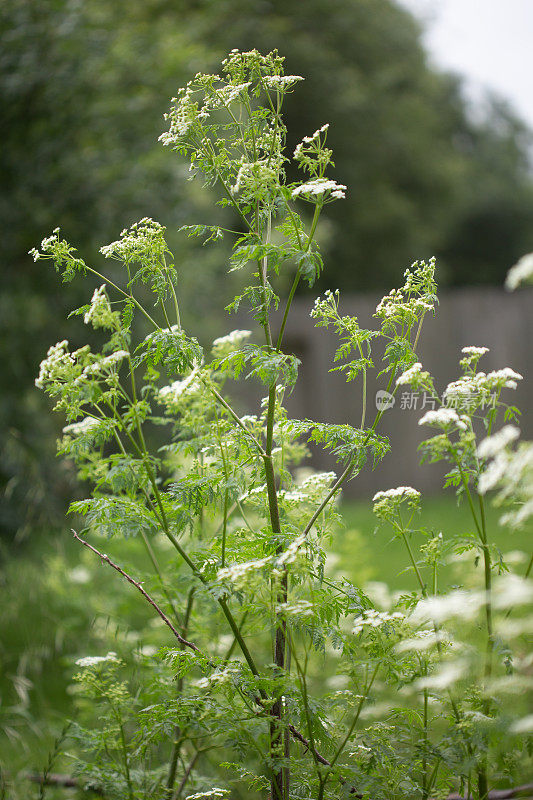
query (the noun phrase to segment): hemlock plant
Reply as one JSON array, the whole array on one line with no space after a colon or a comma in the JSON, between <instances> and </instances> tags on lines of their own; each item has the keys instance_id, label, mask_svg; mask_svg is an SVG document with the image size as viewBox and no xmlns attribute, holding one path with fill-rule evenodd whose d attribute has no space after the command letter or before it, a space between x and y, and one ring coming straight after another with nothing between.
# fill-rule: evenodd
<instances>
[{"instance_id":1,"label":"hemlock plant","mask_svg":"<svg viewBox=\"0 0 533 800\"><path fill-rule=\"evenodd\" d=\"M363 399L360 427L290 419L283 403L297 380L299 360L283 349L286 322L299 283L313 284L323 267L315 236L323 207L345 197L346 187L327 177L332 160L326 124L298 145L292 157L303 174L301 182L287 183L283 105L302 77L283 75L283 59L276 54L230 52L220 75L198 74L173 100L161 142L189 160L191 173L219 191L219 204L234 209L239 231L202 223L184 227L186 234L212 241L233 237L230 270L243 270L248 283L227 309L247 307L263 334L260 342L246 329L217 338L209 352L181 326L179 277L160 224L146 217L100 251L121 268L123 277L112 279L83 261L57 228L32 256L52 260L66 282L87 273L99 279L90 303L74 312L106 338L100 351L85 346L71 352L67 340L50 347L36 383L67 418L58 451L75 462L81 478L93 486L91 496L70 506L85 527L74 536L141 593L168 632L168 646L128 667L114 652L78 659L79 715L69 735L79 742L76 771L81 780L116 798L341 798L438 798L455 789L485 799L491 786L525 777L529 723L515 696L531 686L523 637L532 621L515 610L531 601L531 582L510 572L490 542L483 503L497 460L517 435L493 432L500 412L512 419L518 413L501 398L522 377L507 368L487 374L476 370L485 348L464 348L460 375L440 399L433 379L417 359L416 350L425 316L436 308L435 261L416 263L405 272L404 285L383 298L376 310L376 330L363 330L355 318L340 315L338 293L326 292L311 311L316 325L333 329L340 339L335 368L360 385ZM473 529L454 540L447 532L416 529L420 493L408 486L376 493L373 506L378 520L404 542L407 562L418 582L418 591L387 599L382 608L360 587L326 573L327 543L338 527L337 499L344 484L381 460L389 445L378 429L384 409L372 418L366 396L368 371L378 369L387 393L409 384L432 394L437 406L419 421L434 434L424 444L425 457L450 463L446 479L471 508ZM99 538L139 536L153 575L147 584L104 553ZM265 395L259 407L242 417L226 394L227 383L245 378L259 382ZM311 441L333 454L339 466L336 474L301 469ZM441 567L453 553L469 560L460 583L451 593L439 580ZM279 272L293 276L287 298L278 297ZM384 342L382 364L374 365L373 340ZM155 308L142 303L144 283L155 294ZM274 330L270 314L279 307L282 323ZM490 438L478 444L479 419ZM503 486L504 501L515 495Z\"/></svg>"}]
</instances>

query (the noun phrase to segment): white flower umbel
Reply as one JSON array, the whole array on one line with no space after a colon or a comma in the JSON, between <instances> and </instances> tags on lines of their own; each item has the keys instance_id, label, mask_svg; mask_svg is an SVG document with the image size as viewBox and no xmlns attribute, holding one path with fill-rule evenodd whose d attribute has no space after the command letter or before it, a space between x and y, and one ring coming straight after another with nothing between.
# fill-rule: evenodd
<instances>
[{"instance_id":1,"label":"white flower umbel","mask_svg":"<svg viewBox=\"0 0 533 800\"><path fill-rule=\"evenodd\" d=\"M471 346L466 346L462 348L461 352L467 355L479 356L479 357L489 352L489 348L485 347Z\"/></svg>"},{"instance_id":2,"label":"white flower umbel","mask_svg":"<svg viewBox=\"0 0 533 800\"><path fill-rule=\"evenodd\" d=\"M486 375L483 381L480 381L485 387L491 390L507 388L513 389L517 389L517 381L523 380L523 376L509 367L506 367L502 369L490 372Z\"/></svg>"},{"instance_id":3,"label":"white flower umbel","mask_svg":"<svg viewBox=\"0 0 533 800\"><path fill-rule=\"evenodd\" d=\"M407 503L408 507L414 510L419 507L421 497L420 492L411 487L405 486L377 492L373 498L373 512L379 517L385 519L389 519L403 503Z\"/></svg>"},{"instance_id":4,"label":"white flower umbel","mask_svg":"<svg viewBox=\"0 0 533 800\"><path fill-rule=\"evenodd\" d=\"M196 687L206 689L230 683L231 684L239 673L238 669L226 667L225 669L216 670L209 675L196 681Z\"/></svg>"},{"instance_id":5,"label":"white flower umbel","mask_svg":"<svg viewBox=\"0 0 533 800\"><path fill-rule=\"evenodd\" d=\"M465 420L460 417L454 409L445 408L434 410L430 410L419 420L418 424L438 427L443 429L447 429L454 426L462 430L467 430L467 424Z\"/></svg>"},{"instance_id":6,"label":"white flower umbel","mask_svg":"<svg viewBox=\"0 0 533 800\"><path fill-rule=\"evenodd\" d=\"M104 663L120 663L120 660L117 656L116 652L112 651L109 651L106 656L89 656L80 658L76 660L75 665L82 667L90 667L97 666Z\"/></svg>"},{"instance_id":7,"label":"white flower umbel","mask_svg":"<svg viewBox=\"0 0 533 800\"><path fill-rule=\"evenodd\" d=\"M396 385L404 385L411 384L416 378L420 373L422 369L422 364L419 362L417 362L399 376L396 381Z\"/></svg>"},{"instance_id":8,"label":"white flower umbel","mask_svg":"<svg viewBox=\"0 0 533 800\"><path fill-rule=\"evenodd\" d=\"M212 346L212 352L214 356L221 357L241 348L243 344L253 333L249 330L241 330L237 329L232 331L224 336L214 339Z\"/></svg>"},{"instance_id":9,"label":"white flower umbel","mask_svg":"<svg viewBox=\"0 0 533 800\"><path fill-rule=\"evenodd\" d=\"M478 481L478 494L483 495L495 488L501 482L505 475L508 465L508 458L505 453L500 452L489 463L485 470L481 474Z\"/></svg>"},{"instance_id":10,"label":"white flower umbel","mask_svg":"<svg viewBox=\"0 0 533 800\"><path fill-rule=\"evenodd\" d=\"M399 653L412 651L413 652L423 652L427 651L443 642L449 641L451 638L442 631L437 631L429 629L421 629L415 633L412 638L404 639L396 645L395 649Z\"/></svg>"},{"instance_id":11,"label":"white flower umbel","mask_svg":"<svg viewBox=\"0 0 533 800\"><path fill-rule=\"evenodd\" d=\"M509 271L506 278L505 285L508 290L513 290L523 283L533 282L533 253L529 253L521 258L519 260Z\"/></svg>"},{"instance_id":12,"label":"white flower umbel","mask_svg":"<svg viewBox=\"0 0 533 800\"><path fill-rule=\"evenodd\" d=\"M129 354L126 350L118 350L108 356L104 357L101 363L102 367L110 367L114 366L122 361L123 359L128 358Z\"/></svg>"},{"instance_id":13,"label":"white flower umbel","mask_svg":"<svg viewBox=\"0 0 533 800\"><path fill-rule=\"evenodd\" d=\"M345 185L339 184L336 181L323 178L316 178L294 188L291 193L293 198L300 196L307 200L312 200L322 196L324 200L331 199L341 199L345 198L345 192L347 188Z\"/></svg>"},{"instance_id":14,"label":"white flower umbel","mask_svg":"<svg viewBox=\"0 0 533 800\"><path fill-rule=\"evenodd\" d=\"M420 498L420 492L412 487L402 486L396 488L377 492L373 498L373 502L384 500L403 498L416 500Z\"/></svg>"},{"instance_id":15,"label":"white flower umbel","mask_svg":"<svg viewBox=\"0 0 533 800\"><path fill-rule=\"evenodd\" d=\"M194 393L199 391L201 385L198 379L199 368L195 368L185 379L175 381L171 384L161 388L158 392L158 400L164 405L168 407L176 406L185 395Z\"/></svg>"},{"instance_id":16,"label":"white flower umbel","mask_svg":"<svg viewBox=\"0 0 533 800\"><path fill-rule=\"evenodd\" d=\"M241 563L236 563L228 567L219 570L217 576L218 581L231 584L238 588L243 587L253 578L258 576L267 565L272 563L271 558L266 557Z\"/></svg>"},{"instance_id":17,"label":"white flower umbel","mask_svg":"<svg viewBox=\"0 0 533 800\"><path fill-rule=\"evenodd\" d=\"M167 228L150 218L146 217L131 225L129 229L122 230L120 239L102 247L100 251L104 257L117 259L125 262L140 261L146 261L145 266L152 263L152 269L161 268L157 260L163 258L164 254L168 252L164 236Z\"/></svg>"},{"instance_id":18,"label":"white flower umbel","mask_svg":"<svg viewBox=\"0 0 533 800\"><path fill-rule=\"evenodd\" d=\"M63 428L63 433L75 437L89 434L95 431L99 426L99 421L92 417L86 417L82 420L68 425Z\"/></svg>"},{"instance_id":19,"label":"white flower umbel","mask_svg":"<svg viewBox=\"0 0 533 800\"><path fill-rule=\"evenodd\" d=\"M285 75L283 76L277 75L267 76L263 79L265 86L269 89L285 92L292 88L297 83L305 79L303 77L295 75Z\"/></svg>"}]
</instances>

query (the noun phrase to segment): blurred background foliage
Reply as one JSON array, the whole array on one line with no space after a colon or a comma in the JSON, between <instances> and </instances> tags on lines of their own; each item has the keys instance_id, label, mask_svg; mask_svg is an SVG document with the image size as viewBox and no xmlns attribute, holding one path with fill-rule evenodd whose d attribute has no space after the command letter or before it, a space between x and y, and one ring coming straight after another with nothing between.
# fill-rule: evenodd
<instances>
[{"instance_id":1,"label":"blurred background foliage","mask_svg":"<svg viewBox=\"0 0 533 800\"><path fill-rule=\"evenodd\" d=\"M56 275L26 254L58 225L88 260L99 261L98 247L116 238L122 229L146 214L166 224L178 267L186 321L201 320L205 334L221 330L216 324L222 301L229 302L233 287L227 277L223 249L198 248L176 230L184 222L213 222L212 198L197 184L187 182L187 167L157 142L171 95L197 71L216 70L230 48L278 49L286 58L287 72L306 77L287 105L288 149L325 122L332 122L329 140L335 150L337 179L350 187L346 202L333 205L319 233L327 265L322 285L349 291L389 288L412 260L434 254L439 258L441 285L501 283L510 264L533 245L533 184L529 163L530 131L501 100L488 100L483 114L472 114L462 98L460 80L431 68L422 46L419 23L389 0L156 0L111 3L106 0L4 0L0 7L1 182L0 209L3 226L0 352L2 383L0 403L0 481L3 493L0 532L5 539L61 524L65 499L73 490L69 469L55 461L55 425L44 399L32 384L48 345L82 328L64 324L68 310L82 303L90 286L62 290Z\"/></svg>"}]
</instances>

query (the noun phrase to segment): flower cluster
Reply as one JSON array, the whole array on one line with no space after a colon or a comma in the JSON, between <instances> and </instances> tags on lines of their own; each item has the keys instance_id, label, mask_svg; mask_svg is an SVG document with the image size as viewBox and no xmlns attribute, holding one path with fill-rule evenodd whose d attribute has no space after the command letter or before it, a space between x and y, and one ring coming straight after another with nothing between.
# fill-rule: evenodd
<instances>
[{"instance_id":1,"label":"flower cluster","mask_svg":"<svg viewBox=\"0 0 533 800\"><path fill-rule=\"evenodd\" d=\"M434 279L435 267L435 259L431 258L428 262L415 262L404 272L405 284L399 289L392 289L390 293L382 298L376 309L375 316L382 319L387 329L391 329L391 324L395 324L410 328L421 320L426 313L434 311L436 300L436 287Z\"/></svg>"},{"instance_id":2,"label":"flower cluster","mask_svg":"<svg viewBox=\"0 0 533 800\"><path fill-rule=\"evenodd\" d=\"M230 84L220 85L209 95L200 112L201 117L205 118L205 112L218 108L227 107L238 100L242 99L242 96L251 85L250 81L238 84Z\"/></svg>"},{"instance_id":3,"label":"flower cluster","mask_svg":"<svg viewBox=\"0 0 533 800\"><path fill-rule=\"evenodd\" d=\"M41 361L39 375L35 380L35 386L43 390L47 384L65 380L72 376L73 372L72 368L76 361L68 350L68 340L62 340L48 349L46 359Z\"/></svg>"},{"instance_id":4,"label":"flower cluster","mask_svg":"<svg viewBox=\"0 0 533 800\"><path fill-rule=\"evenodd\" d=\"M488 352L489 352L489 348L485 347L471 346L466 346L462 348L461 352L470 356L476 356L480 357Z\"/></svg>"},{"instance_id":5,"label":"flower cluster","mask_svg":"<svg viewBox=\"0 0 533 800\"><path fill-rule=\"evenodd\" d=\"M284 159L280 153L275 153L272 155L268 155L263 158L252 161L248 161L244 156L241 160L239 168L234 183L230 189L232 195L236 195L240 193L246 193L247 197L257 200L264 200L273 186L275 185Z\"/></svg>"},{"instance_id":6,"label":"flower cluster","mask_svg":"<svg viewBox=\"0 0 533 800\"><path fill-rule=\"evenodd\" d=\"M486 604L487 598L485 592L481 591L476 592L463 589L456 589L444 595L435 595L421 599L411 613L409 620L412 624L417 625L423 623L441 624L452 618L473 619Z\"/></svg>"},{"instance_id":7,"label":"flower cluster","mask_svg":"<svg viewBox=\"0 0 533 800\"><path fill-rule=\"evenodd\" d=\"M222 583L227 583L231 584L237 588L241 588L249 582L250 578L257 577L267 565L271 564L271 559L267 557L239 563L235 563L228 567L220 569L217 574L217 580Z\"/></svg>"},{"instance_id":8,"label":"flower cluster","mask_svg":"<svg viewBox=\"0 0 533 800\"><path fill-rule=\"evenodd\" d=\"M522 376L511 368L507 367L502 369L493 371L488 373L482 372L462 376L448 385L444 392L444 398L447 405L459 409L471 409L477 406L487 405L490 401L504 389L516 389L518 381L522 380Z\"/></svg>"},{"instance_id":9,"label":"flower cluster","mask_svg":"<svg viewBox=\"0 0 533 800\"><path fill-rule=\"evenodd\" d=\"M476 346L464 346L461 352L465 355L460 361L461 367L466 371L473 372L476 368L479 361L482 356L489 352L489 348Z\"/></svg>"},{"instance_id":10,"label":"flower cluster","mask_svg":"<svg viewBox=\"0 0 533 800\"><path fill-rule=\"evenodd\" d=\"M32 248L29 252L35 262L41 258L43 253L48 253L52 251L59 241L59 236L60 228L56 227L53 231L52 235L43 239L41 242L41 249L42 253L40 252L35 248Z\"/></svg>"},{"instance_id":11,"label":"flower cluster","mask_svg":"<svg viewBox=\"0 0 533 800\"><path fill-rule=\"evenodd\" d=\"M102 247L100 251L104 257L118 259L127 263L138 262L146 266L146 261L154 263L163 259L168 250L165 240L165 227L150 218L145 217L121 232L120 239Z\"/></svg>"},{"instance_id":12,"label":"flower cluster","mask_svg":"<svg viewBox=\"0 0 533 800\"><path fill-rule=\"evenodd\" d=\"M484 459L497 457L504 449L518 438L520 434L519 430L516 426L510 425L506 425L499 431L491 436L487 437L479 446L477 452L479 457Z\"/></svg>"},{"instance_id":13,"label":"flower cluster","mask_svg":"<svg viewBox=\"0 0 533 800\"><path fill-rule=\"evenodd\" d=\"M396 381L396 386L405 385L411 385L415 390L421 387L431 387L430 375L429 372L423 370L421 362L417 362L399 376Z\"/></svg>"},{"instance_id":14,"label":"flower cluster","mask_svg":"<svg viewBox=\"0 0 533 800\"><path fill-rule=\"evenodd\" d=\"M189 133L193 127L199 120L208 118L209 114L208 109L200 109L198 101L194 99L194 93L190 81L187 86L179 90L177 97L172 98L172 105L168 113L164 115L165 120L169 122L169 130L163 133L159 137L159 141L165 146L171 146L179 144Z\"/></svg>"}]
</instances>

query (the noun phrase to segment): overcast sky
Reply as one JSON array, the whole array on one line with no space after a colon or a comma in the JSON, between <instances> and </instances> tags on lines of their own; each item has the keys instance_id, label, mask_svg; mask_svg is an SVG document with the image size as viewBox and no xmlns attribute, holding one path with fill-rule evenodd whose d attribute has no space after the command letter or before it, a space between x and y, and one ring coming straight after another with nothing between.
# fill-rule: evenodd
<instances>
[{"instance_id":1,"label":"overcast sky","mask_svg":"<svg viewBox=\"0 0 533 800\"><path fill-rule=\"evenodd\" d=\"M467 78L467 96L477 100L482 94L483 88L489 88L508 100L519 115L533 128L533 0L397 0L424 21L426 30L424 41L434 63L462 74Z\"/></svg>"}]
</instances>

